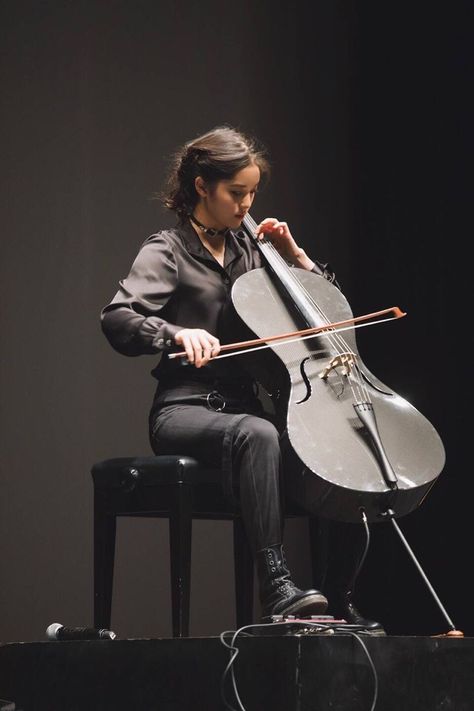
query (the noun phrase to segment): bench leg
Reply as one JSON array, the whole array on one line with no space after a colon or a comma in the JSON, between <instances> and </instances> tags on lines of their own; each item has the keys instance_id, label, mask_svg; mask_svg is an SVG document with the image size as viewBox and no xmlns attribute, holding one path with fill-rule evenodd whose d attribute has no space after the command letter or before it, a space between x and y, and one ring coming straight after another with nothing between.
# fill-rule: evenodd
<instances>
[{"instance_id":1,"label":"bench leg","mask_svg":"<svg viewBox=\"0 0 474 711\"><path fill-rule=\"evenodd\" d=\"M234 519L233 528L234 552L235 587L236 609L236 623L238 628L253 623L253 597L254 575L254 562L252 554L245 531L242 519L239 517Z\"/></svg>"},{"instance_id":2,"label":"bench leg","mask_svg":"<svg viewBox=\"0 0 474 711\"><path fill-rule=\"evenodd\" d=\"M112 596L116 530L116 517L102 510L97 501L94 507L94 531L93 535L94 545L94 628L110 628L111 620Z\"/></svg>"},{"instance_id":3,"label":"bench leg","mask_svg":"<svg viewBox=\"0 0 474 711\"><path fill-rule=\"evenodd\" d=\"M181 483L175 488L171 501L169 523L170 553L171 582L172 622L173 637L189 637L190 587L192 522L191 487L187 484Z\"/></svg>"}]
</instances>

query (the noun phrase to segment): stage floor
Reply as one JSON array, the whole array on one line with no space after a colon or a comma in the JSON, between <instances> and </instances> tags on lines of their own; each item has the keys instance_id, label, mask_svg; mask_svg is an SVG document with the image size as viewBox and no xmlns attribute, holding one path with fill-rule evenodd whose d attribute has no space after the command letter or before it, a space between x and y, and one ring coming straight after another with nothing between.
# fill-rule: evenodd
<instances>
[{"instance_id":1,"label":"stage floor","mask_svg":"<svg viewBox=\"0 0 474 711\"><path fill-rule=\"evenodd\" d=\"M47 641L0 644L0 707L18 711L215 711L229 709L252 711L440 711L474 711L474 638L412 637L353 635L347 633L331 635L262 634L237 637L235 645L238 655L229 667L231 652L218 637L81 641Z\"/></svg>"}]
</instances>

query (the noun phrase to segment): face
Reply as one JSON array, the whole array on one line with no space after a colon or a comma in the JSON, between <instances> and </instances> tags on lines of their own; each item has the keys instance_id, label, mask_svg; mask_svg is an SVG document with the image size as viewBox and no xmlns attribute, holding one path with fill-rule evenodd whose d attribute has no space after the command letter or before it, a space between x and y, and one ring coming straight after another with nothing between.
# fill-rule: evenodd
<instances>
[{"instance_id":1,"label":"face","mask_svg":"<svg viewBox=\"0 0 474 711\"><path fill-rule=\"evenodd\" d=\"M239 227L245 214L250 210L257 190L260 177L260 171L257 165L250 165L237 172L231 179L219 181L212 189L207 189L201 178L196 178L196 189L200 198L195 210L196 217L208 226L220 229L227 227L235 229Z\"/></svg>"}]
</instances>

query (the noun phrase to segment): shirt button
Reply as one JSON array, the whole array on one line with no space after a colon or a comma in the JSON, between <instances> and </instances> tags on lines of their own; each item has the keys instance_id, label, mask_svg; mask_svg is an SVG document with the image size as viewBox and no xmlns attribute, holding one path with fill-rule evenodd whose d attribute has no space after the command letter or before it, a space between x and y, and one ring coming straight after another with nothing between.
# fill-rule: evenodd
<instances>
[{"instance_id":1,"label":"shirt button","mask_svg":"<svg viewBox=\"0 0 474 711\"><path fill-rule=\"evenodd\" d=\"M222 279L225 284L230 284L230 278L227 274L223 273L222 275Z\"/></svg>"}]
</instances>

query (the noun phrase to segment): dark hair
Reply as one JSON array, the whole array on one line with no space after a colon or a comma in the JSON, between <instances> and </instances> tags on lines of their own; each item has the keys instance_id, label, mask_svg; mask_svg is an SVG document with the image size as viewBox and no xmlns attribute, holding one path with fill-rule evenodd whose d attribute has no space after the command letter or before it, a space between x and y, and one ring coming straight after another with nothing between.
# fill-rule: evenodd
<instances>
[{"instance_id":1,"label":"dark hair","mask_svg":"<svg viewBox=\"0 0 474 711\"><path fill-rule=\"evenodd\" d=\"M182 222L193 211L198 201L198 195L195 188L195 177L201 176L210 189L221 180L229 180L240 170L250 165L258 165L262 178L268 178L270 169L265 150L255 139L229 126L218 126L206 133L186 143L174 154L172 167L165 188L160 197L164 205L175 212Z\"/></svg>"}]
</instances>

